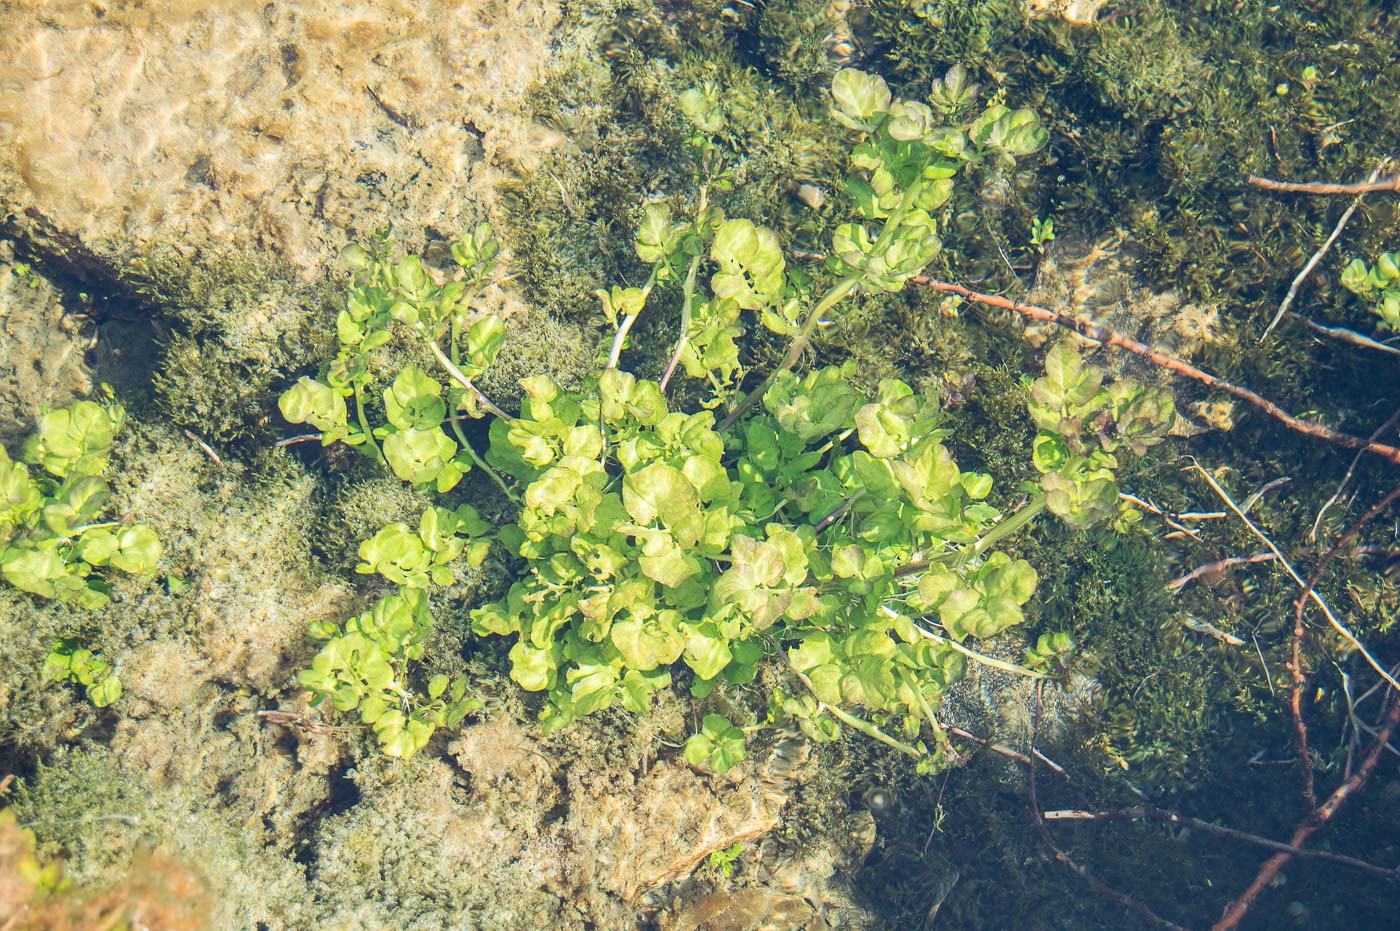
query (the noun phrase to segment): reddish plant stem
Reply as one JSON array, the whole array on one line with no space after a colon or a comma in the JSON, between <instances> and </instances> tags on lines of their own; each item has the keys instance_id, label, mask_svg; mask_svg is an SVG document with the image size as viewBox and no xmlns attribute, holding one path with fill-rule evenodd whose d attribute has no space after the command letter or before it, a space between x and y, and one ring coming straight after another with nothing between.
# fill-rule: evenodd
<instances>
[{"instance_id":1,"label":"reddish plant stem","mask_svg":"<svg viewBox=\"0 0 1400 931\"><path fill-rule=\"evenodd\" d=\"M1301 857L1325 860L1351 866L1390 880L1400 879L1400 868L1381 867L1363 860L1331 852L1295 847L1254 834L1218 825L1168 810L1143 807L1131 807L1123 809L1106 811L1084 811L1072 810L1044 812L1044 818L1048 821L1074 820L1083 821L1130 820L1152 820L1175 824L1205 833L1229 838Z\"/></svg>"},{"instance_id":2,"label":"reddish plant stem","mask_svg":"<svg viewBox=\"0 0 1400 931\"><path fill-rule=\"evenodd\" d=\"M1295 830L1289 842L1289 847L1301 847L1311 835L1328 822L1348 799L1363 787L1374 770L1385 748L1400 721L1400 696L1392 691L1386 696L1389 704L1381 730L1356 771L1335 790L1322 805L1313 810ZM1290 852L1279 852L1264 862L1248 889L1227 906L1220 920L1212 927L1212 931L1228 931L1237 927L1257 899L1270 885L1279 872L1295 855Z\"/></svg>"},{"instance_id":3,"label":"reddish plant stem","mask_svg":"<svg viewBox=\"0 0 1400 931\"><path fill-rule=\"evenodd\" d=\"M1302 646L1305 634L1304 618L1308 595L1332 561L1355 540L1363 527L1381 513L1400 496L1400 487L1397 487L1355 522L1328 551L1313 572L1295 604L1295 612L1288 668L1291 674L1290 705L1297 737L1299 760L1303 770L1303 796L1310 808L1315 809L1317 805L1314 787L1314 774L1308 750L1308 734L1302 711L1302 697L1306 683L1302 661Z\"/></svg>"},{"instance_id":4,"label":"reddish plant stem","mask_svg":"<svg viewBox=\"0 0 1400 931\"><path fill-rule=\"evenodd\" d=\"M919 277L912 280L933 290L956 294L974 302L1015 312L1027 318L1054 324L1106 345L1130 352L1178 376L1196 381L1239 398L1264 411L1292 430L1348 448L1359 449L1375 454L1394 464L1400 465L1400 448L1378 443L1337 431L1323 425L1299 419L1251 390L1238 386L1205 372L1179 359L1091 322L1067 316L1043 307L1023 303L1006 298L973 291L963 286Z\"/></svg>"}]
</instances>

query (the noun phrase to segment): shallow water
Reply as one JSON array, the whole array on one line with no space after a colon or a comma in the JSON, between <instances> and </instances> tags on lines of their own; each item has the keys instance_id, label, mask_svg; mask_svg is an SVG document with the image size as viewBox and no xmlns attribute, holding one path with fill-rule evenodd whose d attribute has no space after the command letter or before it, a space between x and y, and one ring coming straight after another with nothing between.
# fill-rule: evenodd
<instances>
[{"instance_id":1,"label":"shallow water","mask_svg":"<svg viewBox=\"0 0 1400 931\"><path fill-rule=\"evenodd\" d=\"M680 95L694 86L718 101L710 157L731 171L706 197L777 232L789 264L818 277L835 228L855 215L845 184L851 135L828 116L832 75L846 66L885 76L896 96L922 97L957 64L989 99L1036 112L1049 142L1030 156L968 166L933 217L943 244L927 274L1094 324L1253 392L1303 421L1374 443L1398 446L1384 320L1340 282L1346 263L1396 247L1394 191L1369 194L1297 289L1291 313L1265 335L1282 297L1340 220L1351 197L1271 192L1244 179L1360 181L1376 170L1394 133L1397 24L1378 4L1019 4L1005 0L631 4L10 3L0 17L0 440L15 458L41 415L109 385L129 415L112 448L106 520L152 527L164 546L154 574L108 573L111 603L85 611L0 584L0 764L7 804L33 840L0 821L0 918L16 927L291 928L1121 928L1145 924L1144 910L1187 928L1213 924L1270 855L1309 814L1289 698L1296 584L1274 546L1336 616L1305 614L1300 695L1317 801L1366 776L1307 846L1385 866L1396 859L1395 756L1371 748L1393 695L1373 666L1394 670L1393 518L1388 507L1345 537L1393 485L1393 462L1289 427L1257 403L1147 358L1079 343L1107 376L1171 389L1178 415L1165 442L1123 460L1117 479L1131 519L1081 532L1046 514L1002 544L1039 574L1023 623L984 643L936 711L957 755L929 768L847 724L833 743L766 720L777 692L806 694L776 648L755 677L693 698L684 661L644 715L615 706L545 734L541 698L510 679L512 639L473 632L469 611L499 598L532 567L498 547L480 566L457 560L432 592L433 630L395 681L424 696L431 673L467 680L473 709L406 761L387 758L355 715L308 706L309 624L340 626L393 588L358 565L360 542L397 520L413 531L429 504L472 504L492 527L512 523L513 507L479 468L446 495L411 486L343 444L305 442L277 398L332 357L347 281L341 249L384 230L441 275L457 235L489 219L505 251L477 306L505 323L502 354L476 385L514 414L524 377L547 373L571 390L595 373L614 338L593 291L647 281L634 244L646 200L695 209L697 133ZM993 479L990 503L1008 515L1035 498L1027 392L1064 327L912 286L858 294L826 317L798 371L851 359L860 391L897 377L936 398L956 463ZM1383 927L1389 887L1365 868L1310 857L1289 862L1248 909L1244 927ZM676 345L682 275L639 317L621 366L660 379ZM111 662L122 697L98 709L85 685L40 674L56 638L70 638ZM723 776L687 761L684 746L710 713L747 727L747 759ZM1033 823L1031 805L1049 812L1167 809L1237 831L1230 837L1145 817ZM1042 690L1013 667L1056 631L1072 636L1076 649ZM738 342L748 387L784 353L784 339L755 325ZM25 863L34 844L38 863L62 862L73 885L50 897ZM1056 861L1050 842L1099 881L1142 904L1135 912ZM377 376L437 362L422 348L379 358ZM678 377L672 405L696 411L706 382ZM915 737L853 700L900 743L934 740L927 723ZM453 438L484 452L493 439L474 421Z\"/></svg>"}]
</instances>

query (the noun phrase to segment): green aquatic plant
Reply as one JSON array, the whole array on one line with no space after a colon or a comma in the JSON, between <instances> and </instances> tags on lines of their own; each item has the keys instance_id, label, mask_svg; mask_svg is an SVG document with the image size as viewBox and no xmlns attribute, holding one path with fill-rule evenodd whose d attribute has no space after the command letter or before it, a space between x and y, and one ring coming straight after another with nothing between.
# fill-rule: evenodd
<instances>
[{"instance_id":1,"label":"green aquatic plant","mask_svg":"<svg viewBox=\"0 0 1400 931\"><path fill-rule=\"evenodd\" d=\"M341 255L355 276L344 308L335 321L340 350L317 379L305 375L279 398L279 409L289 422L310 424L320 430L323 446L340 440L385 464L404 481L446 493L476 464L486 468L465 438L457 416L479 417L488 412L503 415L471 382L495 360L506 335L500 317L475 312L470 302L490 278L500 247L485 224L455 241L450 252L463 273L459 279L439 285L416 255L395 262L389 259L390 240L382 235L368 250L353 244ZM440 365L443 383L411 363L402 366L382 395L383 424L370 426L366 395L379 379L372 362L374 350L390 342L397 333L428 349ZM441 430L445 421L450 425L452 437Z\"/></svg>"},{"instance_id":2,"label":"green aquatic plant","mask_svg":"<svg viewBox=\"0 0 1400 931\"><path fill-rule=\"evenodd\" d=\"M1122 377L1105 385L1103 370L1086 364L1070 343L1061 341L1046 354L1046 374L1032 384L1029 411L1039 430L1033 449L1033 459L1049 509L1073 528L1083 529L1108 519L1133 520L1138 513L1121 506L1116 475L1124 451L1139 456L1161 441L1174 422L1175 408L1171 392Z\"/></svg>"},{"instance_id":3,"label":"green aquatic plant","mask_svg":"<svg viewBox=\"0 0 1400 931\"><path fill-rule=\"evenodd\" d=\"M43 679L52 682L65 682L82 686L93 705L99 708L105 707L115 702L122 695L122 684L120 678L114 671L110 662L85 647L76 639L61 639L55 643L46 657L42 670Z\"/></svg>"},{"instance_id":4,"label":"green aquatic plant","mask_svg":"<svg viewBox=\"0 0 1400 931\"><path fill-rule=\"evenodd\" d=\"M426 340L441 362L472 313L463 288L420 281L421 265L366 252L349 299L365 309L341 314L343 352L322 381L304 378L283 399L282 412L362 449L410 429L421 436L426 470L394 468L406 481L451 489L468 460L482 464L462 435L450 451L440 423L452 410L493 413L485 461L519 509L494 538L523 568L505 596L471 612L475 633L511 637L511 676L522 688L547 694L541 718L548 731L616 704L639 714L685 668L693 696L753 681L763 663L781 663L790 686L776 690L763 723L791 722L817 739L832 739L845 724L935 764L948 742L935 711L969 658L997 664L966 646L1020 624L1038 578L1032 566L995 548L1047 507L1085 527L1109 516L1100 485L1074 496L1083 471L1111 485L1117 446L1145 449L1168 402L1121 381L1108 387L1069 350L1057 350L1036 400L1044 433L1067 450L1048 472L1060 478L1010 517L988 503L993 478L960 469L945 443L949 430L936 398L894 378L881 381L872 397L856 387L854 363L793 372L818 325L855 292L901 290L940 250L934 211L946 201L961 166L1031 154L1046 140L1033 114L993 104L974 117L961 78L943 84L939 106L896 98L879 77L848 69L833 78L833 118L856 133L847 185L859 216L836 229L824 274L789 267L778 234L709 202L726 184L703 141L696 145L701 192L692 216L678 220L659 203L646 207L635 252L651 270L644 284L598 292L611 333L602 370L573 390L542 374L526 378L519 416L508 416L474 398L469 381L495 357L489 338L467 352L473 368L447 390L419 370L402 369L382 398L389 427L370 429L365 403L376 372L368 354L397 335ZM389 717L387 751L404 756L422 747L434 728L460 718L460 695L415 717L415 699L401 684L407 662L419 660L430 624L420 590L452 581L451 562L464 550L479 562L489 536L473 511L433 508L416 533L403 524L390 525L361 546L361 572L380 572L401 590L381 603L398 621L359 620L313 632L328 643L301 682L376 727ZM619 368L636 319L666 289L679 290L679 336L661 380L642 379ZM745 730L712 713L686 747L687 758L722 772L743 758ZM759 386L740 397L741 343L749 318L790 341L786 353ZM681 371L707 389L698 411L673 410L666 391ZM682 101L699 131L710 118L703 87ZM483 228L469 238L474 255L495 257L494 242ZM473 287L480 287L483 261L458 259ZM1068 649L1058 640L1036 654L1044 665ZM490 333L492 317L477 315L470 332Z\"/></svg>"},{"instance_id":5,"label":"green aquatic plant","mask_svg":"<svg viewBox=\"0 0 1400 931\"><path fill-rule=\"evenodd\" d=\"M732 873L736 862L746 849L746 844L739 842L728 847L713 851L707 859L708 866L727 879Z\"/></svg>"},{"instance_id":6,"label":"green aquatic plant","mask_svg":"<svg viewBox=\"0 0 1400 931\"><path fill-rule=\"evenodd\" d=\"M1342 285L1358 296L1374 302L1371 309L1380 319L1381 326L1392 333L1400 333L1400 252L1380 254L1371 266L1362 258L1355 258L1344 269L1341 276Z\"/></svg>"},{"instance_id":7,"label":"green aquatic plant","mask_svg":"<svg viewBox=\"0 0 1400 931\"><path fill-rule=\"evenodd\" d=\"M145 525L102 519L111 496L105 477L110 447L126 416L121 404L108 399L105 403L82 401L44 414L17 462L0 446L0 574L14 587L36 595L95 609L108 602L110 589L103 570L114 569L133 574L152 573L163 551L155 532Z\"/></svg>"},{"instance_id":8,"label":"green aquatic plant","mask_svg":"<svg viewBox=\"0 0 1400 931\"><path fill-rule=\"evenodd\" d=\"M433 624L425 593L417 588L400 588L398 593L381 598L371 609L339 626L325 621L311 626L310 637L325 642L310 667L298 673L298 681L312 693L313 708L327 701L339 712L358 711L361 722L372 728L385 755L407 758L423 748L438 727L455 727L465 715L481 707L480 700L467 697L467 680L460 676L452 680L444 674L431 675L422 693L411 690L408 682L410 665L422 659Z\"/></svg>"},{"instance_id":9,"label":"green aquatic plant","mask_svg":"<svg viewBox=\"0 0 1400 931\"><path fill-rule=\"evenodd\" d=\"M716 714L708 714L704 718L700 732L691 736L686 742L684 750L686 759L692 764L705 765L717 773L722 774L744 759L746 755L744 732L730 723L726 717Z\"/></svg>"}]
</instances>

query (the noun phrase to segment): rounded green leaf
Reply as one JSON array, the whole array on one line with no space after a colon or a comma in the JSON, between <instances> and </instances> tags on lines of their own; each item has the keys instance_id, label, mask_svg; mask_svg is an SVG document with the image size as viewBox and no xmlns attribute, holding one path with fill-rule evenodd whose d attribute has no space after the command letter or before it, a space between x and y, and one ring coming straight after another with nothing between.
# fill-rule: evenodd
<instances>
[{"instance_id":1,"label":"rounded green leaf","mask_svg":"<svg viewBox=\"0 0 1400 931\"><path fill-rule=\"evenodd\" d=\"M383 444L383 452L393 471L402 479L413 484L426 484L434 480L457 451L456 443L438 428L429 429L408 429L395 432L386 437Z\"/></svg>"},{"instance_id":2,"label":"rounded green leaf","mask_svg":"<svg viewBox=\"0 0 1400 931\"><path fill-rule=\"evenodd\" d=\"M118 551L111 557L111 565L126 572L137 574L153 572L163 552L163 548L154 530L144 525L137 524L121 528L117 534Z\"/></svg>"},{"instance_id":3,"label":"rounded green leaf","mask_svg":"<svg viewBox=\"0 0 1400 931\"><path fill-rule=\"evenodd\" d=\"M309 377L302 377L295 385L280 396L278 406L285 419L293 423L310 423L318 429L325 431L346 427L347 410L344 398L339 392Z\"/></svg>"},{"instance_id":4,"label":"rounded green leaf","mask_svg":"<svg viewBox=\"0 0 1400 931\"><path fill-rule=\"evenodd\" d=\"M892 96L884 78L849 68L837 72L832 81L833 117L836 121L849 128L864 131L873 130L890 107Z\"/></svg>"}]
</instances>

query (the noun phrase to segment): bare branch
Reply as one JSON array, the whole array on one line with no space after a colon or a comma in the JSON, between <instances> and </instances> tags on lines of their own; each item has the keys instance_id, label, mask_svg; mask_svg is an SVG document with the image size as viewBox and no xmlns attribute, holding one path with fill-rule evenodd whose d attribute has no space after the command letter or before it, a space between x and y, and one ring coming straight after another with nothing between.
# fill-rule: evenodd
<instances>
[{"instance_id":1,"label":"bare branch","mask_svg":"<svg viewBox=\"0 0 1400 931\"><path fill-rule=\"evenodd\" d=\"M1247 832L1225 827L1167 810L1141 807L1130 807L1112 811L1061 810L1044 812L1043 817L1048 821L1070 820L1091 821L1122 820L1153 820L1176 824L1201 832L1229 838L1305 858L1319 859L1351 866L1390 880L1400 879L1400 868L1386 868L1359 859L1328 851L1312 850L1294 846Z\"/></svg>"},{"instance_id":2,"label":"bare branch","mask_svg":"<svg viewBox=\"0 0 1400 931\"><path fill-rule=\"evenodd\" d=\"M1276 314L1260 338L1261 343L1288 311L1297 296L1299 288L1337 239L1361 203L1362 198L1359 194L1341 217L1324 243L1310 258L1292 282ZM1389 160L1388 158L1382 160L1371 174L1366 184L1374 184ZM1251 176L1252 183L1256 180Z\"/></svg>"},{"instance_id":3,"label":"bare branch","mask_svg":"<svg viewBox=\"0 0 1400 931\"><path fill-rule=\"evenodd\" d=\"M1263 189L1282 192L1330 195L1351 195L1389 191L1400 191L1400 175L1395 175L1382 179L1353 183L1305 182L1288 182L1274 180L1259 176L1250 175L1246 180L1249 184Z\"/></svg>"},{"instance_id":4,"label":"bare branch","mask_svg":"<svg viewBox=\"0 0 1400 931\"><path fill-rule=\"evenodd\" d=\"M1290 839L1289 846L1294 848L1301 847L1309 837L1330 820L1336 812L1349 798L1363 787L1376 767L1384 748L1400 721L1400 693L1391 692L1387 695L1390 706L1385 716L1383 727L1356 771L1337 788L1320 807L1314 809L1298 827ZM1228 931L1237 927L1257 899L1270 885L1279 872L1293 857L1294 853L1280 851L1265 862L1248 888L1228 905L1220 920L1213 926L1212 931Z\"/></svg>"},{"instance_id":5,"label":"bare branch","mask_svg":"<svg viewBox=\"0 0 1400 931\"><path fill-rule=\"evenodd\" d=\"M1077 874L1093 889L1106 898L1142 916L1145 920L1158 927L1186 931L1182 927L1158 916L1145 904L1102 883L1055 844L1043 817L1038 801L1036 785L1036 766L1034 756L1029 763L1028 784L1032 817L1043 842L1056 859ZM1037 683L1035 695L1036 705L1032 731L1032 744L1038 727L1041 708L1041 684Z\"/></svg>"}]
</instances>

